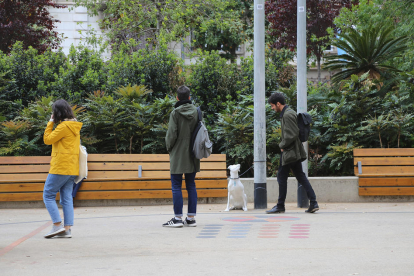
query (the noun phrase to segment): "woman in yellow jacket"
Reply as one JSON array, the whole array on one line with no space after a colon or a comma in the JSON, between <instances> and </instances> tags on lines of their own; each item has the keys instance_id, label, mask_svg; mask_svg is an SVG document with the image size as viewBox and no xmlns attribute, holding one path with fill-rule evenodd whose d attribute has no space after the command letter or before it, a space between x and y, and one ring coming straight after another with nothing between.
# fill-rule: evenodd
<instances>
[{"instance_id":1,"label":"woman in yellow jacket","mask_svg":"<svg viewBox=\"0 0 414 276\"><path fill-rule=\"evenodd\" d=\"M71 107L65 100L57 100L52 107L53 112L44 133L44 143L48 145L52 145L52 156L49 173L45 183L43 196L44 202L54 224L51 231L44 238L50 238L55 236L62 237L71 238L71 232L70 227L73 226L74 216L73 202L72 193L74 184L74 180L79 173L79 161L80 131L83 123L77 122ZM60 191L60 203L62 206L64 217L64 228L62 222L56 202L56 194ZM58 124L54 130L53 131L54 124Z\"/></svg>"}]
</instances>

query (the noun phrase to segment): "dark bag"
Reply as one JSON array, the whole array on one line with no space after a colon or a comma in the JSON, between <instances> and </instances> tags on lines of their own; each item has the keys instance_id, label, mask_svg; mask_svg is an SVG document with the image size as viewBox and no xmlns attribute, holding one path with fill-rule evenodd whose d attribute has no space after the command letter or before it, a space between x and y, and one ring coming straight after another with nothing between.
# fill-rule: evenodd
<instances>
[{"instance_id":1,"label":"dark bag","mask_svg":"<svg viewBox=\"0 0 414 276\"><path fill-rule=\"evenodd\" d=\"M308 141L309 133L310 135L310 128L312 121L311 115L307 113L299 113L297 119L297 121L299 129L299 138L301 142L305 142Z\"/></svg>"}]
</instances>

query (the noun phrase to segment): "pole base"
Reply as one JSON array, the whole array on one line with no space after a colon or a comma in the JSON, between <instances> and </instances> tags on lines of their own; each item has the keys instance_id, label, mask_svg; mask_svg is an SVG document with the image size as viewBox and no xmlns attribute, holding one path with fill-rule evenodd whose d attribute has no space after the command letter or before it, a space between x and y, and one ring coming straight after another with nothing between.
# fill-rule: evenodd
<instances>
[{"instance_id":1,"label":"pole base","mask_svg":"<svg viewBox=\"0 0 414 276\"><path fill-rule=\"evenodd\" d=\"M309 201L308 197L306 193L306 191L303 186L299 183L298 182L297 199L297 207L302 208L308 208L309 206Z\"/></svg>"},{"instance_id":2,"label":"pole base","mask_svg":"<svg viewBox=\"0 0 414 276\"><path fill-rule=\"evenodd\" d=\"M266 183L254 183L254 209L266 209L267 207L267 196Z\"/></svg>"}]
</instances>

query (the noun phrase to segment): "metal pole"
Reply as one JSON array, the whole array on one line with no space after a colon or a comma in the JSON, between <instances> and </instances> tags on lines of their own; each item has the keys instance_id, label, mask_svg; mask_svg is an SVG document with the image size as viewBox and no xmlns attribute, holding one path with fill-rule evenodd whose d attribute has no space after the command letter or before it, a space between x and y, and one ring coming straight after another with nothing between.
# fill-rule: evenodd
<instances>
[{"instance_id":1,"label":"metal pole","mask_svg":"<svg viewBox=\"0 0 414 276\"><path fill-rule=\"evenodd\" d=\"M265 22L264 18L265 14L265 7L264 0L255 0L254 3L254 209L263 209L267 208L266 172L266 128L265 105L265 26Z\"/></svg>"},{"instance_id":2,"label":"metal pole","mask_svg":"<svg viewBox=\"0 0 414 276\"><path fill-rule=\"evenodd\" d=\"M306 64L307 60L306 53L306 0L298 0L297 3L297 113L307 112L307 68ZM298 207L303 208L309 207L309 201L307 197L306 192L302 185L298 183L297 199L297 203ZM308 178L308 162L306 159L302 164L303 170ZM308 144L306 141L304 144L305 150L308 154Z\"/></svg>"}]
</instances>

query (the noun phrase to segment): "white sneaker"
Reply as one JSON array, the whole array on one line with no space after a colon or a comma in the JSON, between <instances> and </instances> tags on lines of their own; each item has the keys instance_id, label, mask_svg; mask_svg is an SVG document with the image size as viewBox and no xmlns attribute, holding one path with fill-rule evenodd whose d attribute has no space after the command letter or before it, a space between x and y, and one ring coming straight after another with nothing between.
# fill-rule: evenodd
<instances>
[{"instance_id":1,"label":"white sneaker","mask_svg":"<svg viewBox=\"0 0 414 276\"><path fill-rule=\"evenodd\" d=\"M70 230L61 233L57 235L56 234L56 238L72 238L71 231L71 229L68 229Z\"/></svg>"},{"instance_id":2,"label":"white sneaker","mask_svg":"<svg viewBox=\"0 0 414 276\"><path fill-rule=\"evenodd\" d=\"M61 225L53 225L52 229L49 233L44 236L46 238L51 238L61 233L65 232L65 228L60 224Z\"/></svg>"}]
</instances>

